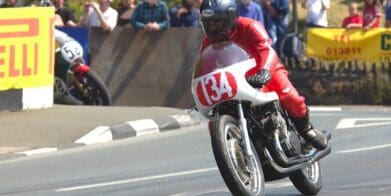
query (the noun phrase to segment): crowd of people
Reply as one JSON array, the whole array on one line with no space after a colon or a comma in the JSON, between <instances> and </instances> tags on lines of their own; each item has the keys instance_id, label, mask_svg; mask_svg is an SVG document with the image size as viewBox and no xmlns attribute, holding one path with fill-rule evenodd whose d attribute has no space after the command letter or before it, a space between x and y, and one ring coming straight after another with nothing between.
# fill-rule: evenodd
<instances>
[{"instance_id":1,"label":"crowd of people","mask_svg":"<svg viewBox=\"0 0 391 196\"><path fill-rule=\"evenodd\" d=\"M173 7L169 9L164 0L143 0L137 6L134 0L122 0L121 5L117 10L112 7L112 0L108 0L88 1L84 3L83 16L78 20L72 11L68 8L64 6L64 0L48 0L55 8L56 17L55 26L68 26L73 27L77 26L100 27L106 31L111 31L117 26L132 26L138 30L151 31L157 31L166 29L169 27L200 27L199 17L199 6L202 0L182 0L181 4ZM291 16L290 9L290 4L294 0L240 0L239 9L240 16L252 18L263 24L272 40L274 48L279 47L279 43L287 33ZM384 27L391 27L391 0L364 0L362 11L359 11L359 1L350 1L348 4L348 12L347 16L342 22L342 28L362 28L366 30L373 28L380 27L380 17L382 17L382 10L384 7L385 17L385 22ZM323 28L328 26L327 12L330 7L330 0L298 0L302 8L307 9L306 20L306 27L318 27ZM5 0L0 6L2 8L21 6L20 0Z\"/></svg>"},{"instance_id":2,"label":"crowd of people","mask_svg":"<svg viewBox=\"0 0 391 196\"><path fill-rule=\"evenodd\" d=\"M376 0L364 0L364 6L362 14L358 11L358 4L355 2L350 2L348 5L348 9L349 15L344 19L342 23L342 27L347 28L362 28L366 30L370 29L371 28L376 28L380 27L380 18L382 15L382 6L380 1ZM388 0L384 2L384 4L386 12L386 20L385 27L391 27L390 25L391 17L391 0Z\"/></svg>"}]
</instances>

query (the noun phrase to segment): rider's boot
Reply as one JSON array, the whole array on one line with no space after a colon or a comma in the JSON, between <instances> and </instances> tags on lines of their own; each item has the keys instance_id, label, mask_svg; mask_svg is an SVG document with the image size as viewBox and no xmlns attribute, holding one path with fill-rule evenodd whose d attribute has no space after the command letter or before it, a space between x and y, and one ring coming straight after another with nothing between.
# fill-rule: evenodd
<instances>
[{"instance_id":1,"label":"rider's boot","mask_svg":"<svg viewBox=\"0 0 391 196\"><path fill-rule=\"evenodd\" d=\"M323 150L327 147L328 143L329 138L330 140L331 134L323 132L321 132L313 127L309 120L309 116L308 111L304 117L298 118L291 118L300 135L308 142L313 145L316 149L321 150Z\"/></svg>"}]
</instances>

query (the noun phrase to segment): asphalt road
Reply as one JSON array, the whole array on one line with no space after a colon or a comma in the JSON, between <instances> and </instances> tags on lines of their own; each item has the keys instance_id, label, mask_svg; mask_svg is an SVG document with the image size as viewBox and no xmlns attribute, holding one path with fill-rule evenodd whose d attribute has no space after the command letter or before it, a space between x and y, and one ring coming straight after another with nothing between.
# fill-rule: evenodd
<instances>
[{"instance_id":1,"label":"asphalt road","mask_svg":"<svg viewBox=\"0 0 391 196\"><path fill-rule=\"evenodd\" d=\"M173 196L192 195L211 196L230 195L216 167L205 125L180 130L126 139L109 143L82 147L19 159L0 162L0 195L152 195L169 195ZM333 153L329 156L322 160L324 187L319 195L354 195L358 196L375 195L391 195L391 111L378 109L370 111L363 109L338 112L313 112L312 118L315 125L319 128L332 130L333 136L332 143ZM267 184L266 189L266 195L300 195L287 179ZM346 118L357 118L352 120ZM335 129L338 124L339 129Z\"/></svg>"},{"instance_id":2,"label":"asphalt road","mask_svg":"<svg viewBox=\"0 0 391 196\"><path fill-rule=\"evenodd\" d=\"M129 107L109 106L105 107L87 106L55 105L52 108L39 110L31 110L15 112L0 112L0 155L8 151L1 149L5 147L17 147L23 149L18 151L46 147L55 147L61 145L68 145L73 143L74 141L98 126L102 126L113 125L133 120L137 120L147 118L157 118L175 114L186 114L185 110L181 109L162 107Z\"/></svg>"}]
</instances>

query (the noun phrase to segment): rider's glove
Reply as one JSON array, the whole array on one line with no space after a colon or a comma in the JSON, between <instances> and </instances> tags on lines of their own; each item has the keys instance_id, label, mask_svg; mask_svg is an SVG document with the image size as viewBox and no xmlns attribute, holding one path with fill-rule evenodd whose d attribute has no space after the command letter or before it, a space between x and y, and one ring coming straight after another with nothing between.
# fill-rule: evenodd
<instances>
[{"instance_id":1,"label":"rider's glove","mask_svg":"<svg viewBox=\"0 0 391 196\"><path fill-rule=\"evenodd\" d=\"M271 74L270 74L269 70L265 69L262 69L256 74L247 78L247 82L252 86L256 88L260 88L264 85L268 83L271 78Z\"/></svg>"}]
</instances>

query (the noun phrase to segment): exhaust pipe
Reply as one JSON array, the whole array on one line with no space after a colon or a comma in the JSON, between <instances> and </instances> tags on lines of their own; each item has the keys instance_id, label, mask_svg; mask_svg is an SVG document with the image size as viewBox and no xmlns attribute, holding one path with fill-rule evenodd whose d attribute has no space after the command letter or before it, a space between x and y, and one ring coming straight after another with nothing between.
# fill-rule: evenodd
<instances>
[{"instance_id":1,"label":"exhaust pipe","mask_svg":"<svg viewBox=\"0 0 391 196\"><path fill-rule=\"evenodd\" d=\"M282 166L287 166L294 165L305 162L309 161L315 155L316 151L315 149L312 150L305 155L300 157L292 157L292 158L287 156L284 151L279 140L280 136L280 132L276 129L277 130L274 130L272 138L273 138L272 145L273 143L272 147L268 148L271 150L271 155L278 164Z\"/></svg>"},{"instance_id":2,"label":"exhaust pipe","mask_svg":"<svg viewBox=\"0 0 391 196\"><path fill-rule=\"evenodd\" d=\"M306 154L302 156L298 157L288 157L285 153L282 147L279 139L280 137L280 133L277 129L275 130L274 130L272 138L273 138L272 147L268 149L272 150L271 151L271 155L278 164L279 165L286 167L298 164L312 160L315 160L315 156L317 160L318 160L329 154L331 151L330 145L325 149L321 151L316 151L318 150L313 149ZM328 140L330 140L331 134L327 135Z\"/></svg>"},{"instance_id":3,"label":"exhaust pipe","mask_svg":"<svg viewBox=\"0 0 391 196\"><path fill-rule=\"evenodd\" d=\"M331 153L331 147L329 146L324 150L316 152L310 160L287 167L282 167L278 164L276 162L272 157L269 151L265 147L264 153L266 157L269 161L271 166L278 172L282 174L284 174L297 170L302 169L311 165L315 162L320 160L322 158Z\"/></svg>"},{"instance_id":4,"label":"exhaust pipe","mask_svg":"<svg viewBox=\"0 0 391 196\"><path fill-rule=\"evenodd\" d=\"M319 161L321 159L331 153L331 148L329 144L326 149L323 150L318 152L319 153L316 153L312 159L313 159L313 162Z\"/></svg>"}]
</instances>

